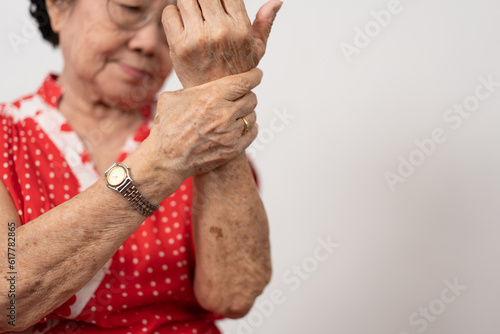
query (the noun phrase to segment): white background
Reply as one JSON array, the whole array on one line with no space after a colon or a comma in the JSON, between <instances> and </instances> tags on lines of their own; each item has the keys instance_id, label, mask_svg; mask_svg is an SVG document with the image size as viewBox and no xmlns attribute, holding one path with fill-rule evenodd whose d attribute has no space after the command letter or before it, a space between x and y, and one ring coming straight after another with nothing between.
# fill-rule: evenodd
<instances>
[{"instance_id":1,"label":"white background","mask_svg":"<svg viewBox=\"0 0 500 334\"><path fill-rule=\"evenodd\" d=\"M251 151L260 174L263 196L271 222L274 269L273 280L250 314L241 321L224 321L221 326L227 334L317 333L322 334L398 334L411 333L498 334L500 330L500 136L500 87L487 99L455 130L442 118L446 111L473 94L481 76L500 82L499 3L495 0L401 0L402 8L371 42L348 62L339 46L342 41L353 45L356 27L363 29L373 18L370 13L387 8L388 0L287 0L276 22L267 54L260 67L265 71L264 81L257 91L260 102L258 110L261 135ZM0 101L11 100L36 89L48 71L60 71L61 57L36 34L15 50L7 38L9 33L22 35L23 19L28 17L28 0L8 2L0 13L1 86ZM397 173L399 156L408 157L419 148L414 141L429 138L436 127L442 129L447 137L403 183L398 183L392 192L384 176L385 171ZM329 238L341 246L322 263L312 259L319 240ZM467 287L457 297L449 290L444 298L454 297L452 303L444 303L440 294L446 288L445 279ZM301 278L290 271L295 266L304 266L311 272ZM252 18L263 1L246 1ZM280 304L273 304L270 294L282 292ZM174 78L167 83L167 89L177 89L181 85ZM431 306L427 320L418 313ZM291 114L285 123L277 114ZM415 312L414 323L408 319Z\"/></svg>"}]
</instances>

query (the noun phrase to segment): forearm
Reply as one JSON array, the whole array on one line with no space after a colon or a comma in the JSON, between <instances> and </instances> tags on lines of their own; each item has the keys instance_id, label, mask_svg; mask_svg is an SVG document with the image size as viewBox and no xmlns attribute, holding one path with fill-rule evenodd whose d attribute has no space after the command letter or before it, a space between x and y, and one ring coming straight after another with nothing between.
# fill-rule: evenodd
<instances>
[{"instance_id":1,"label":"forearm","mask_svg":"<svg viewBox=\"0 0 500 334\"><path fill-rule=\"evenodd\" d=\"M245 152L223 165L207 173L193 176L193 232L196 256L196 262L194 280L194 292L199 303L206 309L228 317L238 318L247 313L270 279L271 269L268 219L245 153ZM223 74L219 73L212 76L213 81Z\"/></svg>"},{"instance_id":2,"label":"forearm","mask_svg":"<svg viewBox=\"0 0 500 334\"><path fill-rule=\"evenodd\" d=\"M220 167L204 174L193 176L193 231L196 255L196 263L194 279L194 292L199 303L208 310L230 317L241 317L247 312L270 279L271 271L268 223L266 213L245 154L243 151L239 156ZM229 75L244 72L256 67L264 51L256 56L253 41L246 43L239 38L233 43L215 43L212 48L208 45L183 45L190 38L183 38L178 42L169 33L172 50L179 50L181 55L196 53L214 55L214 57L177 57L174 52L173 64L183 85L187 88ZM245 23L236 21L238 26L227 30L233 32L247 32L246 37L252 36ZM232 52L232 56L219 63L220 54L228 54ZM195 31L198 40L204 36L205 31ZM228 45L237 45L235 50L227 50ZM243 122L235 118L236 124L243 126ZM244 140L249 134L244 134L239 140ZM192 59L196 59L196 64L191 63ZM257 130L254 125L250 131ZM230 22L235 22L233 17ZM210 35L205 38L210 40Z\"/></svg>"},{"instance_id":3,"label":"forearm","mask_svg":"<svg viewBox=\"0 0 500 334\"><path fill-rule=\"evenodd\" d=\"M250 309L256 296L260 294L270 278L271 270L268 219L249 165L245 153L224 165L206 174L194 176L193 224L196 253L196 266L194 288L198 300L204 307L229 317L240 317Z\"/></svg>"},{"instance_id":4,"label":"forearm","mask_svg":"<svg viewBox=\"0 0 500 334\"><path fill-rule=\"evenodd\" d=\"M16 308L19 315L15 329L20 329L30 326L62 304L84 286L113 255L124 241L138 228L145 218L121 195L107 188L104 179L100 179L90 188L73 198L17 229L16 257L16 268L18 280L16 286ZM141 179L140 166L131 162L131 170L137 177L136 185L147 198L154 202L161 200L153 183ZM7 281L0 285L3 291L1 295L6 297ZM3 239L2 252L7 248ZM3 265L3 272L10 271ZM2 300L2 306L8 301ZM8 322L3 319L2 325Z\"/></svg>"},{"instance_id":5,"label":"forearm","mask_svg":"<svg viewBox=\"0 0 500 334\"><path fill-rule=\"evenodd\" d=\"M126 239L140 224L143 219L127 201L123 201L104 184L102 179L86 191L18 229L17 233L19 242L16 251L18 255L17 267L19 279L16 296L16 303L21 323L35 321L49 313L68 299L87 283L112 256Z\"/></svg>"}]
</instances>

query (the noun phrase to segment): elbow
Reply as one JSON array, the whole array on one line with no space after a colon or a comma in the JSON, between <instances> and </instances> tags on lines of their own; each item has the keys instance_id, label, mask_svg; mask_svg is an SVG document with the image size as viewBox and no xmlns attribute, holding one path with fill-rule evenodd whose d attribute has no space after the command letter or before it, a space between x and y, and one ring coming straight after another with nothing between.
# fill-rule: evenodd
<instances>
[{"instance_id":1,"label":"elbow","mask_svg":"<svg viewBox=\"0 0 500 334\"><path fill-rule=\"evenodd\" d=\"M250 299L246 298L242 298L240 299L236 299L230 304L220 310L222 316L232 319L238 319L243 317L248 314L252 307L255 301L255 298Z\"/></svg>"},{"instance_id":2,"label":"elbow","mask_svg":"<svg viewBox=\"0 0 500 334\"><path fill-rule=\"evenodd\" d=\"M227 318L236 319L243 317L249 312L253 305L256 297L251 296L249 293L244 293L232 294L230 297L221 295L216 296L212 293L196 293L195 290L196 297L201 307L209 311Z\"/></svg>"},{"instance_id":3,"label":"elbow","mask_svg":"<svg viewBox=\"0 0 500 334\"><path fill-rule=\"evenodd\" d=\"M250 275L241 280L233 279L225 284L220 286L220 288L215 288L213 284L205 281L204 284L198 284L195 279L194 292L198 302L202 308L227 318L234 319L242 318L249 313L257 297L261 295L271 278L272 271L270 266L258 275Z\"/></svg>"}]
</instances>

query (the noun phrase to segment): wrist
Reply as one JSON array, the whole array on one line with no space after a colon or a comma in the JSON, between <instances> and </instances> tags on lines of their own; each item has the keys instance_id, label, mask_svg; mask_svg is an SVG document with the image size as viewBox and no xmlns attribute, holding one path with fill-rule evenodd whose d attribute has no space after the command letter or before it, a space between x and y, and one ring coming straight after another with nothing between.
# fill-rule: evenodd
<instances>
[{"instance_id":1,"label":"wrist","mask_svg":"<svg viewBox=\"0 0 500 334\"><path fill-rule=\"evenodd\" d=\"M124 165L128 166L130 170L130 174L135 186L151 204L159 204L178 189L182 183L184 179L176 173L168 169L158 167L147 155L140 151L141 146L137 151L128 156L123 162Z\"/></svg>"},{"instance_id":2,"label":"wrist","mask_svg":"<svg viewBox=\"0 0 500 334\"><path fill-rule=\"evenodd\" d=\"M212 170L207 173L194 175L192 180L198 185L202 185L205 187L209 185L215 186L219 185L228 181L237 179L241 181L247 178L253 180L253 175L245 152L242 153L230 161Z\"/></svg>"}]
</instances>

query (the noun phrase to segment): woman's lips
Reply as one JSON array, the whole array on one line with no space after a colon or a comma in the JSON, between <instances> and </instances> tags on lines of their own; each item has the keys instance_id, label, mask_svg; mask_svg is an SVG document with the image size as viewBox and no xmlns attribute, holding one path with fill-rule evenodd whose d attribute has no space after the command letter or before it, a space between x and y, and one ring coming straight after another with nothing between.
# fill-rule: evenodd
<instances>
[{"instance_id":1,"label":"woman's lips","mask_svg":"<svg viewBox=\"0 0 500 334\"><path fill-rule=\"evenodd\" d=\"M121 69L133 77L137 79L142 79L144 78L149 74L146 72L133 67L120 63L120 67L123 68Z\"/></svg>"}]
</instances>

